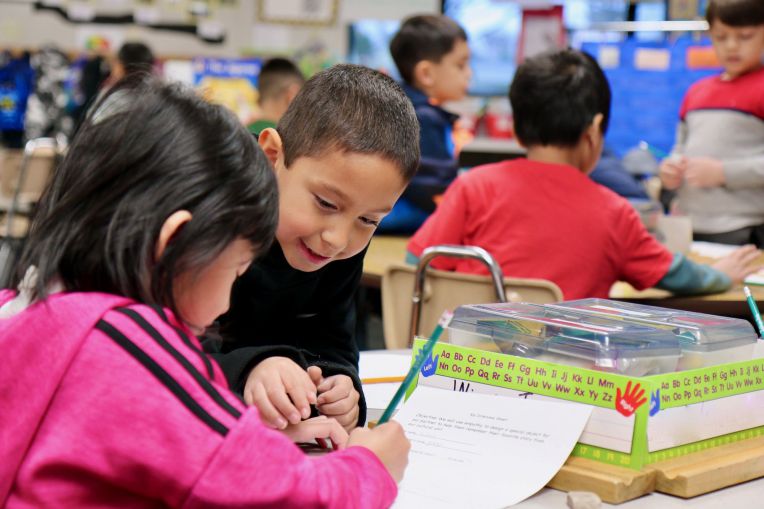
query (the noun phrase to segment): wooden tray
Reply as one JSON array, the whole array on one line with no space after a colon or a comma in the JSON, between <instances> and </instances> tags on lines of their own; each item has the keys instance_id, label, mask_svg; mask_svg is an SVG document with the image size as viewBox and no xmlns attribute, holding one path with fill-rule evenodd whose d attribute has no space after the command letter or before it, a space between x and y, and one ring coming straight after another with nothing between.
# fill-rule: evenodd
<instances>
[{"instance_id":1,"label":"wooden tray","mask_svg":"<svg viewBox=\"0 0 764 509\"><path fill-rule=\"evenodd\" d=\"M646 466L644 470L655 472L655 490L661 492L685 498L692 497L717 490L764 476L764 437L757 437L715 447L677 458L667 460Z\"/></svg>"},{"instance_id":2,"label":"wooden tray","mask_svg":"<svg viewBox=\"0 0 764 509\"><path fill-rule=\"evenodd\" d=\"M654 492L656 475L655 471L641 471L615 466L600 462L583 458L570 457L547 486L556 489L564 491L588 491L596 493L603 501L613 504L618 504Z\"/></svg>"},{"instance_id":3,"label":"wooden tray","mask_svg":"<svg viewBox=\"0 0 764 509\"><path fill-rule=\"evenodd\" d=\"M638 471L577 457L569 458L555 477L548 483L548 487L564 491L590 491L596 493L605 503L618 504L656 491L684 498L690 498L731 486L764 476L764 437L758 437L715 447L676 458L652 464Z\"/></svg>"}]
</instances>

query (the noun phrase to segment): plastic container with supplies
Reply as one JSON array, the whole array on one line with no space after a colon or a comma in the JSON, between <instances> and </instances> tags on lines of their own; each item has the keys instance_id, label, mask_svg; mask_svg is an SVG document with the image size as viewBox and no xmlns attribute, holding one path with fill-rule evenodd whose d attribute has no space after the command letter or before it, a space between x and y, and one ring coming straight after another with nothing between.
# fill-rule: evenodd
<instances>
[{"instance_id":1,"label":"plastic container with supplies","mask_svg":"<svg viewBox=\"0 0 764 509\"><path fill-rule=\"evenodd\" d=\"M449 329L450 343L475 348L498 350L508 354L561 364L634 376L643 376L676 371L681 352L677 338L661 330L650 327L568 312L532 304L500 303L459 306L455 311Z\"/></svg>"},{"instance_id":2,"label":"plastic container with supplies","mask_svg":"<svg viewBox=\"0 0 764 509\"><path fill-rule=\"evenodd\" d=\"M679 370L691 369L751 359L754 355L754 347L757 342L757 336L751 324L745 320L706 314L603 299L590 298L547 305L548 308L588 316L621 321L629 324L649 326L659 330L671 332L678 340L682 349L682 356L678 366Z\"/></svg>"}]
</instances>

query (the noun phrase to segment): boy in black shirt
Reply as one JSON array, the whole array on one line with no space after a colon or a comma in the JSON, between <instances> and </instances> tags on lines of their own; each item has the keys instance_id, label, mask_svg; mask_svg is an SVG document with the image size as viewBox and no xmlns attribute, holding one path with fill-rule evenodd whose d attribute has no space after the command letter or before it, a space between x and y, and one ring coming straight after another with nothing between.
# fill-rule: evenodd
<instances>
[{"instance_id":1,"label":"boy in black shirt","mask_svg":"<svg viewBox=\"0 0 764 509\"><path fill-rule=\"evenodd\" d=\"M364 423L366 410L357 370L358 352L354 339L354 295L359 285L366 246L380 221L389 212L415 172L419 161L419 129L414 109L401 88L390 78L362 66L338 65L320 73L306 83L275 129L264 129L258 141L274 167L279 186L280 204L277 241L265 257L255 262L234 286L230 311L220 319L222 341L208 341L205 347L215 355L234 390L242 393L248 403L257 405L264 420L279 429L310 416L310 404L315 404L320 413L337 419L347 430Z\"/></svg>"}]
</instances>

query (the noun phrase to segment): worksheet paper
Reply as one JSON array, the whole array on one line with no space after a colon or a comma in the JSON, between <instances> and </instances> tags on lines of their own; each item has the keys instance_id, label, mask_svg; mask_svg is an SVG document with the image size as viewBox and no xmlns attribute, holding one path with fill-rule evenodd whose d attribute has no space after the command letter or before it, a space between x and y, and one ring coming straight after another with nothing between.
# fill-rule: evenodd
<instances>
[{"instance_id":1,"label":"worksheet paper","mask_svg":"<svg viewBox=\"0 0 764 509\"><path fill-rule=\"evenodd\" d=\"M521 502L542 488L559 470L571 452L589 417L591 410L589 406L562 402L545 402L473 393L458 392L419 386L394 418L402 424L412 445L408 467L399 488L399 494L393 508L460 507L501 508Z\"/></svg>"}]
</instances>

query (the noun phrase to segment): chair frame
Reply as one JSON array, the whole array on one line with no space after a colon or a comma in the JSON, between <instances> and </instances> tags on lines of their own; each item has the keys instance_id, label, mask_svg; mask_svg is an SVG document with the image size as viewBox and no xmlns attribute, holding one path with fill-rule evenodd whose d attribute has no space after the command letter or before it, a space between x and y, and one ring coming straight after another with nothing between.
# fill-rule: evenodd
<instances>
[{"instance_id":1,"label":"chair frame","mask_svg":"<svg viewBox=\"0 0 764 509\"><path fill-rule=\"evenodd\" d=\"M412 346L414 338L419 334L421 315L422 299L427 268L434 259L440 256L474 259L480 261L488 267L496 295L499 302L507 302L503 281L503 274L501 268L494 258L483 248L475 246L443 245L437 245L426 248L419 260L415 274L415 284L412 299L412 309L409 332L408 348Z\"/></svg>"}]
</instances>

